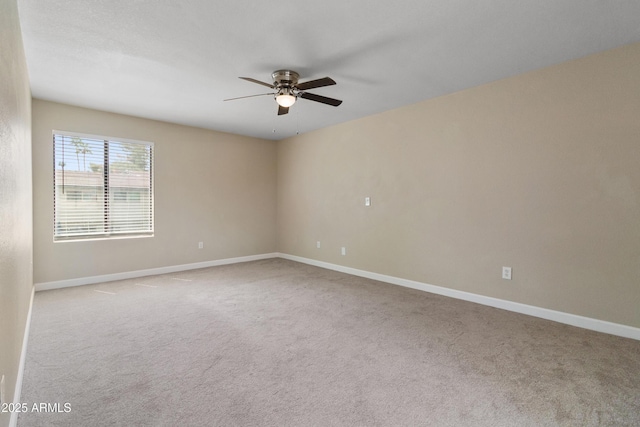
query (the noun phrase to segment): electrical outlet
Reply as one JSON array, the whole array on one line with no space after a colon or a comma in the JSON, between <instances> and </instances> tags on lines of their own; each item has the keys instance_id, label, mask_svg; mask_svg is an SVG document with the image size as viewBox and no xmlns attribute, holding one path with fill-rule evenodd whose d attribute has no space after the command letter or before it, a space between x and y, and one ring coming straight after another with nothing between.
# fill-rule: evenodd
<instances>
[{"instance_id":1,"label":"electrical outlet","mask_svg":"<svg viewBox=\"0 0 640 427\"><path fill-rule=\"evenodd\" d=\"M512 271L511 267L502 267L502 278L507 280L511 280L512 278Z\"/></svg>"},{"instance_id":2,"label":"electrical outlet","mask_svg":"<svg viewBox=\"0 0 640 427\"><path fill-rule=\"evenodd\" d=\"M321 242L319 241L317 241L316 246L316 248L319 248L317 249L321 248Z\"/></svg>"},{"instance_id":3,"label":"electrical outlet","mask_svg":"<svg viewBox=\"0 0 640 427\"><path fill-rule=\"evenodd\" d=\"M201 249L203 249L204 245L203 242L199 242L198 244L198 248Z\"/></svg>"},{"instance_id":4,"label":"electrical outlet","mask_svg":"<svg viewBox=\"0 0 640 427\"><path fill-rule=\"evenodd\" d=\"M342 247L341 249L341 253L342 255L346 255L346 247Z\"/></svg>"}]
</instances>

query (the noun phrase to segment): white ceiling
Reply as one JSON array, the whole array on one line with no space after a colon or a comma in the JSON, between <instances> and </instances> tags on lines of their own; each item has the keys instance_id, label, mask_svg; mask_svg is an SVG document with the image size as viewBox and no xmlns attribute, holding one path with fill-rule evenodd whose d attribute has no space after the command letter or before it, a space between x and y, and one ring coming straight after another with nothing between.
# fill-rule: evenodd
<instances>
[{"instance_id":1,"label":"white ceiling","mask_svg":"<svg viewBox=\"0 0 640 427\"><path fill-rule=\"evenodd\" d=\"M640 0L337 0L284 2L269 0L18 0L33 97L42 99L268 139L280 139L428 99L640 40ZM300 72L301 81L330 76L338 85L309 91L345 101L337 108L300 99L286 116L277 116L277 103L269 96L223 102L222 99L268 92L268 88L239 79L242 75L271 83L271 71L284 68Z\"/></svg>"}]
</instances>

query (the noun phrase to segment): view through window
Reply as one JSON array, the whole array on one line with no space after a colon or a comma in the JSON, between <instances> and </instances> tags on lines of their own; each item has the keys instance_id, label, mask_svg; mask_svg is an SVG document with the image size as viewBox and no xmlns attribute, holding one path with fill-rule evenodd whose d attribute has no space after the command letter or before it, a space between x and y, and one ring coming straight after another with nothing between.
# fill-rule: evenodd
<instances>
[{"instance_id":1,"label":"view through window","mask_svg":"<svg viewBox=\"0 0 640 427\"><path fill-rule=\"evenodd\" d=\"M54 241L93 238L153 235L153 143L55 131L53 135L54 155Z\"/></svg>"}]
</instances>

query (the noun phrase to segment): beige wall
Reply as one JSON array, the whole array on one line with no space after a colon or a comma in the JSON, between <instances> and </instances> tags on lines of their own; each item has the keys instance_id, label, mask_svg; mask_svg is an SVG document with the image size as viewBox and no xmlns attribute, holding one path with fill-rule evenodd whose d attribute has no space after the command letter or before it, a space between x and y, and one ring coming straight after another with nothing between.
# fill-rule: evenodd
<instances>
[{"instance_id":1,"label":"beige wall","mask_svg":"<svg viewBox=\"0 0 640 427\"><path fill-rule=\"evenodd\" d=\"M18 18L16 0L0 0L0 225L0 375L5 375L7 400L13 402L23 338L33 284L32 275L32 236L31 123L31 95ZM0 417L0 426L9 425L9 413L1 412Z\"/></svg>"},{"instance_id":2,"label":"beige wall","mask_svg":"<svg viewBox=\"0 0 640 427\"><path fill-rule=\"evenodd\" d=\"M276 166L277 154L275 142L86 109L33 99L34 261L34 281L38 283L178 265L274 252L276 248ZM155 142L155 237L146 238L53 243L52 129ZM204 249L197 249L200 241L204 242Z\"/></svg>"},{"instance_id":3,"label":"beige wall","mask_svg":"<svg viewBox=\"0 0 640 427\"><path fill-rule=\"evenodd\" d=\"M640 43L614 50L282 141L278 145L278 247L281 252L346 266L632 326L640 328ZM501 280L501 266L513 267L513 281ZM372 197L372 207L364 207L365 196ZM341 246L347 247L347 256L340 256Z\"/></svg>"}]
</instances>

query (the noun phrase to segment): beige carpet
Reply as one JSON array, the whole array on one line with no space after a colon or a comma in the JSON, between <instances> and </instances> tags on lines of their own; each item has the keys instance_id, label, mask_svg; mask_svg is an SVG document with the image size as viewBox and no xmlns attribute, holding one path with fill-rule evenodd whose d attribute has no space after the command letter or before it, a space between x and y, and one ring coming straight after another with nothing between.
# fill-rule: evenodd
<instances>
[{"instance_id":1,"label":"beige carpet","mask_svg":"<svg viewBox=\"0 0 640 427\"><path fill-rule=\"evenodd\" d=\"M39 293L35 296L22 399L26 403L70 403L70 412L20 414L18 426L340 426L453 426L640 425L640 342L584 330L552 322L279 259L275 259Z\"/></svg>"}]
</instances>

